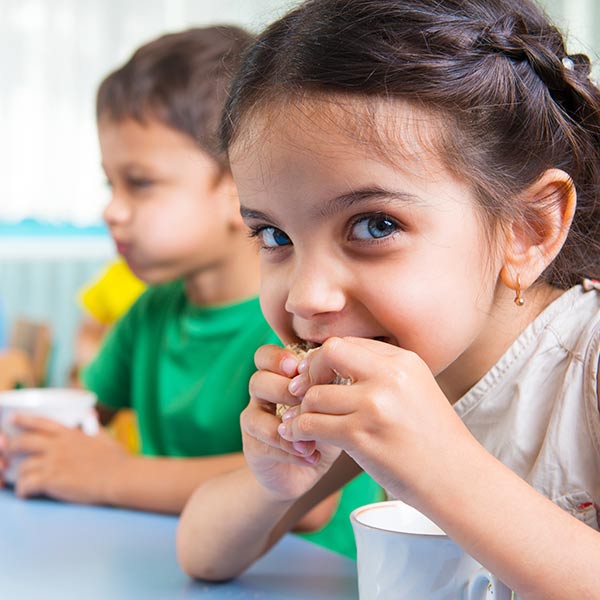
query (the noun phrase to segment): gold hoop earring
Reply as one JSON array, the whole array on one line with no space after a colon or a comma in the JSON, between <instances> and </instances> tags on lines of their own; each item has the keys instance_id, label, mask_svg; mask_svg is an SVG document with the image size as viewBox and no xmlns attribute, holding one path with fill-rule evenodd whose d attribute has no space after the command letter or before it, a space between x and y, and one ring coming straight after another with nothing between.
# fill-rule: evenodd
<instances>
[{"instance_id":1,"label":"gold hoop earring","mask_svg":"<svg viewBox=\"0 0 600 600\"><path fill-rule=\"evenodd\" d=\"M522 295L521 284L520 279L520 275L517 275L516 282L516 295L514 301L517 306L523 306L525 302L525 300Z\"/></svg>"}]
</instances>

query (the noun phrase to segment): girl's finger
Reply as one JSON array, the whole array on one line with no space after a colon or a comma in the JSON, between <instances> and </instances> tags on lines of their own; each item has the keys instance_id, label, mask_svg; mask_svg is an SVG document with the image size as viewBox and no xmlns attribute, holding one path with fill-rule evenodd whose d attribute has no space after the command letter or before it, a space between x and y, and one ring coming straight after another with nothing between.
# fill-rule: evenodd
<instances>
[{"instance_id":1,"label":"girl's finger","mask_svg":"<svg viewBox=\"0 0 600 600\"><path fill-rule=\"evenodd\" d=\"M269 371L288 377L293 377L297 372L298 359L291 351L281 347L273 345L265 345L258 348L255 354L255 364L257 369Z\"/></svg>"},{"instance_id":2,"label":"girl's finger","mask_svg":"<svg viewBox=\"0 0 600 600\"><path fill-rule=\"evenodd\" d=\"M282 449L292 454L305 457L310 455L314 452L316 444L314 441L305 441L293 443L286 440L280 437L280 444ZM283 422L296 417L301 413L301 406L295 406L290 408L282 415L282 420Z\"/></svg>"},{"instance_id":3,"label":"girl's finger","mask_svg":"<svg viewBox=\"0 0 600 600\"><path fill-rule=\"evenodd\" d=\"M370 339L352 338L334 338L329 339L316 351L307 358L307 371L311 384L324 384L333 382L337 376L352 382L357 382L369 378L382 369L382 358L397 357L400 361L403 356L411 353L397 347Z\"/></svg>"},{"instance_id":4,"label":"girl's finger","mask_svg":"<svg viewBox=\"0 0 600 600\"><path fill-rule=\"evenodd\" d=\"M251 397L262 401L271 403L273 405L278 404L293 405L298 404L299 400L295 396L291 394L288 388L290 383L290 379L286 377L267 371L256 371L251 377L249 383L249 391Z\"/></svg>"},{"instance_id":5,"label":"girl's finger","mask_svg":"<svg viewBox=\"0 0 600 600\"><path fill-rule=\"evenodd\" d=\"M244 450L246 453L251 446L259 444L260 448L260 454L272 461L283 462L288 462L294 464L304 464L308 462L312 464L317 461L311 458L311 455L315 454L314 443L309 442L305 450L299 451L294 449L292 443L282 439L278 434L275 427L272 431L274 432L273 436L261 436L261 439L250 435L244 435ZM312 450L309 448L312 443Z\"/></svg>"},{"instance_id":6,"label":"girl's finger","mask_svg":"<svg viewBox=\"0 0 600 600\"><path fill-rule=\"evenodd\" d=\"M313 453L315 444L312 441L295 448L292 443L281 438L277 432L277 428L280 423L279 417L260 409L260 402L256 401L250 401L254 406L248 408L242 412L240 419L241 428L245 435L254 441L253 442L260 443L270 448L292 456L303 458ZM270 456L274 456L270 451Z\"/></svg>"},{"instance_id":7,"label":"girl's finger","mask_svg":"<svg viewBox=\"0 0 600 600\"><path fill-rule=\"evenodd\" d=\"M241 413L240 420L240 424L243 434L257 441L273 448L280 449L280 439L277 433L277 427L280 421L279 417L274 414L274 405L252 398L247 408Z\"/></svg>"},{"instance_id":8,"label":"girl's finger","mask_svg":"<svg viewBox=\"0 0 600 600\"><path fill-rule=\"evenodd\" d=\"M327 384L321 385L313 385L306 393L303 399L299 411L295 409L288 418L293 418L302 413L314 413L334 415L340 416L352 414L359 408L363 396L360 383L356 383L351 386Z\"/></svg>"},{"instance_id":9,"label":"girl's finger","mask_svg":"<svg viewBox=\"0 0 600 600\"><path fill-rule=\"evenodd\" d=\"M339 416L333 416L324 414L312 413L303 413L297 417L281 423L278 427L278 432L281 437L286 440L293 443L300 442L309 442L315 440L336 446L343 449L347 445L348 439L347 428L341 424Z\"/></svg>"},{"instance_id":10,"label":"girl's finger","mask_svg":"<svg viewBox=\"0 0 600 600\"><path fill-rule=\"evenodd\" d=\"M308 441L290 442L280 437L280 446L283 450L289 454L299 457L304 458L314 453L316 446L316 442L312 440Z\"/></svg>"}]
</instances>

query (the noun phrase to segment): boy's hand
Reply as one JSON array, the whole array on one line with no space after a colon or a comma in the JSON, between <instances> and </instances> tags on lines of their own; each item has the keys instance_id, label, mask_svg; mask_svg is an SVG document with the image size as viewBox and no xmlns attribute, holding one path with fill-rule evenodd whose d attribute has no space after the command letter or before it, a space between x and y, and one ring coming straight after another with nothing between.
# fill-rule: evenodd
<instances>
[{"instance_id":1,"label":"boy's hand","mask_svg":"<svg viewBox=\"0 0 600 600\"><path fill-rule=\"evenodd\" d=\"M121 462L127 459L128 455L121 445L102 430L94 436L88 436L80 430L66 427L54 421L30 415L15 415L15 425L22 429L23 433L13 437L7 443L7 456L25 453L26 457L21 464L14 490L18 496L27 497L43 494L60 500L83 503L109 503L110 477Z\"/></svg>"},{"instance_id":2,"label":"boy's hand","mask_svg":"<svg viewBox=\"0 0 600 600\"><path fill-rule=\"evenodd\" d=\"M293 407L299 405L300 399L289 392L288 387L292 377L297 374L298 360L291 351L272 345L267 345L258 349L255 355L255 360L258 371L250 379L250 403L241 416L241 425L243 438L245 459L258 480L263 486L280 499L288 500L297 498L310 489L329 468L340 453L339 449L323 443L318 444L305 438L302 442L295 444L285 440L278 434L278 427L283 423L275 413L277 404L285 404ZM290 416L298 409L292 408Z\"/></svg>"},{"instance_id":3,"label":"boy's hand","mask_svg":"<svg viewBox=\"0 0 600 600\"><path fill-rule=\"evenodd\" d=\"M438 478L444 478L446 461L460 461L461 452L477 444L455 412L426 364L415 354L390 344L363 338L330 338L323 346L311 353L302 364L302 372L294 381L297 395L304 396L300 407L290 409L290 418L284 422L285 431L280 427L280 433L291 443L306 440L315 440L342 448L366 471L394 496L408 500L408 494L430 493ZM353 385L343 386L329 384L336 375L351 379Z\"/></svg>"},{"instance_id":4,"label":"boy's hand","mask_svg":"<svg viewBox=\"0 0 600 600\"><path fill-rule=\"evenodd\" d=\"M4 434L0 433L0 487L6 485L3 476L4 470L8 467L9 459L7 454L8 440Z\"/></svg>"}]
</instances>

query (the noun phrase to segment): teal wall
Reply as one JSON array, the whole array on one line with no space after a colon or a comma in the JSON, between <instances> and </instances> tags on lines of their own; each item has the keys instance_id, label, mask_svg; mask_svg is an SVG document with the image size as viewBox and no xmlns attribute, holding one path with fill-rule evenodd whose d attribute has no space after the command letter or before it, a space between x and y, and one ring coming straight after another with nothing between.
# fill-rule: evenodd
<instances>
[{"instance_id":1,"label":"teal wall","mask_svg":"<svg viewBox=\"0 0 600 600\"><path fill-rule=\"evenodd\" d=\"M20 317L48 323L52 329L53 345L48 381L48 385L59 386L66 384L73 353L73 342L77 326L82 314L77 302L78 291L94 276L110 257L111 243L103 226L80 228L69 225L38 224L34 221L15 224L0 223L0 296L4 317L3 328L8 332L13 322ZM26 247L29 240L31 244L31 251L20 253L14 247ZM90 247L97 248L90 253Z\"/></svg>"}]
</instances>

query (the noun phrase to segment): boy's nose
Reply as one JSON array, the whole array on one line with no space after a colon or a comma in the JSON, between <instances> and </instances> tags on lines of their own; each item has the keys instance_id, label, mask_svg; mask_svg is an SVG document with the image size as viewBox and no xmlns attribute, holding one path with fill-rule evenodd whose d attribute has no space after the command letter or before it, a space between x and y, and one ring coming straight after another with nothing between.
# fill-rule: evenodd
<instances>
[{"instance_id":1,"label":"boy's nose","mask_svg":"<svg viewBox=\"0 0 600 600\"><path fill-rule=\"evenodd\" d=\"M333 264L325 265L323 260L299 263L290 276L288 296L285 307L287 312L304 319L308 319L318 314L333 313L342 311L346 304L346 295L342 281L344 279Z\"/></svg>"},{"instance_id":2,"label":"boy's nose","mask_svg":"<svg viewBox=\"0 0 600 600\"><path fill-rule=\"evenodd\" d=\"M113 193L110 200L106 206L103 212L104 221L110 226L126 223L131 218L131 211L127 202L123 201L117 194Z\"/></svg>"}]
</instances>

